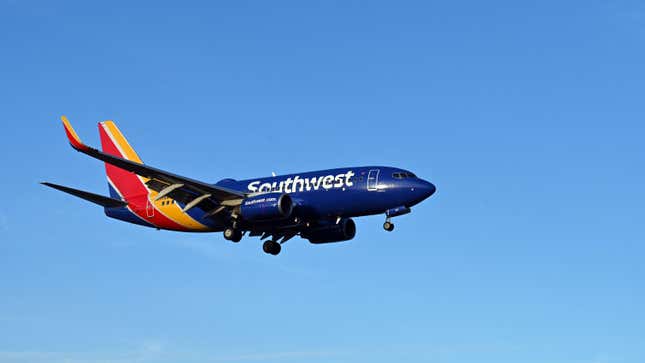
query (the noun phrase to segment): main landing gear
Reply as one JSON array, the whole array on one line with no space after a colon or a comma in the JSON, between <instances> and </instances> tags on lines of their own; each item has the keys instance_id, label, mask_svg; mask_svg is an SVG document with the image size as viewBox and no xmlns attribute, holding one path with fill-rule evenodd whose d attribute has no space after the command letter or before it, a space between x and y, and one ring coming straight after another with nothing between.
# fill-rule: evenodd
<instances>
[{"instance_id":1,"label":"main landing gear","mask_svg":"<svg viewBox=\"0 0 645 363\"><path fill-rule=\"evenodd\" d=\"M223 235L224 233L224 238L231 241L236 243L240 241L242 237L243 233L239 230L234 228L229 227L224 230Z\"/></svg>"},{"instance_id":2,"label":"main landing gear","mask_svg":"<svg viewBox=\"0 0 645 363\"><path fill-rule=\"evenodd\" d=\"M394 230L394 225L390 220L388 217L383 225L383 227L386 231L390 232Z\"/></svg>"},{"instance_id":3,"label":"main landing gear","mask_svg":"<svg viewBox=\"0 0 645 363\"><path fill-rule=\"evenodd\" d=\"M272 240L268 240L263 243L263 251L268 254L274 255L278 255L280 253L281 249L281 244L277 242Z\"/></svg>"}]
</instances>

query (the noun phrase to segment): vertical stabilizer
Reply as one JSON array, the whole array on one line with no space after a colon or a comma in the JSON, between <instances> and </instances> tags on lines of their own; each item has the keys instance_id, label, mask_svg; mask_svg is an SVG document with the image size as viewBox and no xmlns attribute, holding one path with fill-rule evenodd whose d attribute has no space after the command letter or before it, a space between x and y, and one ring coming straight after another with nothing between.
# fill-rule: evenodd
<instances>
[{"instance_id":1,"label":"vertical stabilizer","mask_svg":"<svg viewBox=\"0 0 645 363\"><path fill-rule=\"evenodd\" d=\"M132 199L146 200L149 192L142 178L133 173L119 168L111 164L105 163L105 167L110 189L111 198L121 198L128 201L132 201ZM112 155L138 163L143 164L143 162L113 121L105 121L98 124L99 131L103 152Z\"/></svg>"}]
</instances>

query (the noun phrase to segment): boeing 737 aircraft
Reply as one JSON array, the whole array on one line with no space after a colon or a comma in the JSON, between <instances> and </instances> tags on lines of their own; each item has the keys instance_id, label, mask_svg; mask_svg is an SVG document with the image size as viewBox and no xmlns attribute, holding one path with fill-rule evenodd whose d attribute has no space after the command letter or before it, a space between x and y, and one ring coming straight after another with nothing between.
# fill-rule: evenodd
<instances>
[{"instance_id":1,"label":"boeing 737 aircraft","mask_svg":"<svg viewBox=\"0 0 645 363\"><path fill-rule=\"evenodd\" d=\"M109 197L46 182L42 184L103 206L107 217L158 229L191 232L223 232L224 238L238 243L244 235L262 237L264 253L279 255L283 243L298 235L314 244L347 241L355 236L356 228L352 218L366 215L385 214L384 230L391 231L395 228L390 218L409 213L412 207L432 195L436 189L434 185L403 169L379 166L351 167L245 180L224 179L214 184L203 182L145 165L117 127L112 121L100 122L98 126L103 151L84 145L64 115L63 125L71 146L78 151L104 162L109 186Z\"/></svg>"}]
</instances>

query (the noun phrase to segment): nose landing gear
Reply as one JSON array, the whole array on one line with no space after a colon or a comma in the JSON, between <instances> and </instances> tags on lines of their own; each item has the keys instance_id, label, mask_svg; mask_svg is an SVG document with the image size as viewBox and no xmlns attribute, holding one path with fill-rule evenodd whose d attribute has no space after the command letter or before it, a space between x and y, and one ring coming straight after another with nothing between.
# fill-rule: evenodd
<instances>
[{"instance_id":1,"label":"nose landing gear","mask_svg":"<svg viewBox=\"0 0 645 363\"><path fill-rule=\"evenodd\" d=\"M406 206L401 206L393 208L392 208L385 211L386 219L384 225L383 223L383 227L386 231L390 232L394 230L394 225L391 221L392 216L393 217L400 216L411 212L410 208Z\"/></svg>"},{"instance_id":2,"label":"nose landing gear","mask_svg":"<svg viewBox=\"0 0 645 363\"><path fill-rule=\"evenodd\" d=\"M388 218L383 225L384 230L390 232L394 230L394 225Z\"/></svg>"}]
</instances>

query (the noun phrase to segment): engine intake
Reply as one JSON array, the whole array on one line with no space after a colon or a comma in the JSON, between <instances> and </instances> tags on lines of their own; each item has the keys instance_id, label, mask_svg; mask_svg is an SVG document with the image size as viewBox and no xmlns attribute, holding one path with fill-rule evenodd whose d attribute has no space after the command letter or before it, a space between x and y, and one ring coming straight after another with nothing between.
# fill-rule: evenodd
<instances>
[{"instance_id":1,"label":"engine intake","mask_svg":"<svg viewBox=\"0 0 645 363\"><path fill-rule=\"evenodd\" d=\"M268 193L247 198L243 201L240 207L240 213L243 218L250 221L263 221L283 219L290 217L293 210L293 201L287 194L273 193Z\"/></svg>"},{"instance_id":2,"label":"engine intake","mask_svg":"<svg viewBox=\"0 0 645 363\"><path fill-rule=\"evenodd\" d=\"M302 237L308 239L311 243L316 244L338 242L350 240L356 235L356 227L354 221L350 218L343 218L337 224L332 222L331 223L309 228L301 233Z\"/></svg>"}]
</instances>

